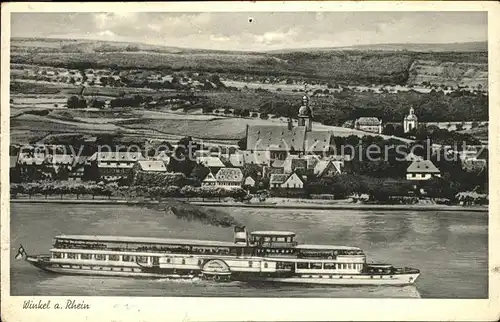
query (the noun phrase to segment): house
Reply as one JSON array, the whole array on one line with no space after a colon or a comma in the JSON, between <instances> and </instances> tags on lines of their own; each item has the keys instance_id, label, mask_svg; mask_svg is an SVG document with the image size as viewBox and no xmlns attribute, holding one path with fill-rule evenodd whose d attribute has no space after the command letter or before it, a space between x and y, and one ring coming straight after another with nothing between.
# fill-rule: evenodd
<instances>
[{"instance_id":1,"label":"house","mask_svg":"<svg viewBox=\"0 0 500 322\"><path fill-rule=\"evenodd\" d=\"M276 188L297 189L303 189L304 185L305 179L300 177L297 173L293 173L291 174L272 174L270 178L270 188Z\"/></svg>"},{"instance_id":2,"label":"house","mask_svg":"<svg viewBox=\"0 0 500 322\"><path fill-rule=\"evenodd\" d=\"M167 167L170 162L170 158L169 153L166 151L159 151L156 155L152 157L152 159L158 161L162 161Z\"/></svg>"},{"instance_id":3,"label":"house","mask_svg":"<svg viewBox=\"0 0 500 322\"><path fill-rule=\"evenodd\" d=\"M237 154L233 154L229 155L228 160L230 164L234 167L243 167L245 163L244 156L242 153L235 153Z\"/></svg>"},{"instance_id":4,"label":"house","mask_svg":"<svg viewBox=\"0 0 500 322\"><path fill-rule=\"evenodd\" d=\"M214 175L210 172L209 172L206 177L202 180L201 185L204 186L215 186L217 185L217 181Z\"/></svg>"},{"instance_id":5,"label":"house","mask_svg":"<svg viewBox=\"0 0 500 322\"><path fill-rule=\"evenodd\" d=\"M245 178L243 185L246 186L250 187L254 187L256 183L255 179L254 179L250 176L249 176Z\"/></svg>"},{"instance_id":6,"label":"house","mask_svg":"<svg viewBox=\"0 0 500 322\"><path fill-rule=\"evenodd\" d=\"M82 166L78 166L71 168L68 174L68 179L69 181L78 182L82 181L85 172L85 168Z\"/></svg>"},{"instance_id":7,"label":"house","mask_svg":"<svg viewBox=\"0 0 500 322\"><path fill-rule=\"evenodd\" d=\"M164 162L159 160L141 160L136 163L135 167L139 170L147 172L167 172L167 170Z\"/></svg>"},{"instance_id":8,"label":"house","mask_svg":"<svg viewBox=\"0 0 500 322\"><path fill-rule=\"evenodd\" d=\"M303 189L304 187L304 178L299 176L297 173L291 173L285 181L281 186L282 188L291 189Z\"/></svg>"},{"instance_id":9,"label":"house","mask_svg":"<svg viewBox=\"0 0 500 322\"><path fill-rule=\"evenodd\" d=\"M225 188L234 188L241 187L243 180L243 174L240 168L221 168L217 173L215 177L217 181L217 186L219 186Z\"/></svg>"},{"instance_id":10,"label":"house","mask_svg":"<svg viewBox=\"0 0 500 322\"><path fill-rule=\"evenodd\" d=\"M441 177L440 170L429 160L417 160L413 161L407 169L407 172L406 176L407 180L429 180L435 177Z\"/></svg>"},{"instance_id":11,"label":"house","mask_svg":"<svg viewBox=\"0 0 500 322\"><path fill-rule=\"evenodd\" d=\"M145 160L141 152L115 152L108 151L104 152L96 152L87 160L91 163L96 164L99 170L100 177L107 180L115 180L127 177L130 173L136 163L141 160Z\"/></svg>"},{"instance_id":12,"label":"house","mask_svg":"<svg viewBox=\"0 0 500 322\"><path fill-rule=\"evenodd\" d=\"M303 158L294 155L290 155L284 160L283 165L284 173L288 174L293 172L297 169L302 169L306 170L307 168L307 160Z\"/></svg>"},{"instance_id":13,"label":"house","mask_svg":"<svg viewBox=\"0 0 500 322\"><path fill-rule=\"evenodd\" d=\"M270 188L280 188L282 184L286 181L289 175L285 174L282 174L274 173L270 175L270 179L269 184Z\"/></svg>"},{"instance_id":14,"label":"house","mask_svg":"<svg viewBox=\"0 0 500 322\"><path fill-rule=\"evenodd\" d=\"M219 157L209 156L199 156L201 157L197 157L197 162L208 168L214 173L218 172L220 169L225 167L224 163L223 163Z\"/></svg>"},{"instance_id":15,"label":"house","mask_svg":"<svg viewBox=\"0 0 500 322\"><path fill-rule=\"evenodd\" d=\"M381 134L382 132L382 121L375 117L360 117L354 121L354 128L363 131Z\"/></svg>"},{"instance_id":16,"label":"house","mask_svg":"<svg viewBox=\"0 0 500 322\"><path fill-rule=\"evenodd\" d=\"M9 156L9 163L10 169L17 168L18 157L17 155L15 156Z\"/></svg>"},{"instance_id":17,"label":"house","mask_svg":"<svg viewBox=\"0 0 500 322\"><path fill-rule=\"evenodd\" d=\"M321 160L316 163L316 164L313 171L314 175L321 178L331 178L336 176L342 174L342 161Z\"/></svg>"},{"instance_id":18,"label":"house","mask_svg":"<svg viewBox=\"0 0 500 322\"><path fill-rule=\"evenodd\" d=\"M51 167L57 172L60 168L65 166L68 168L74 167L75 159L73 155L65 154L54 154L52 155L48 155L45 160L46 164Z\"/></svg>"}]
</instances>

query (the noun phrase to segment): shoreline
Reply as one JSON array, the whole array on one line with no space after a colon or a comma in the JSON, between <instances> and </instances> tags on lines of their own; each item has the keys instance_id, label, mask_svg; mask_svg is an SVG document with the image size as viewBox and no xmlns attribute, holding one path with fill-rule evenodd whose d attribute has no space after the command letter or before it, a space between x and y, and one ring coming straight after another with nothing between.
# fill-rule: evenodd
<instances>
[{"instance_id":1,"label":"shoreline","mask_svg":"<svg viewBox=\"0 0 500 322\"><path fill-rule=\"evenodd\" d=\"M488 213L490 207L481 207L473 206L469 207L459 206L435 205L392 205L370 204L301 204L297 203L283 204L248 204L232 202L212 202L186 201L190 204L208 207L234 207L257 208L280 209L298 209L321 210L372 210L395 211L400 211L405 210L412 211L416 210L421 211L460 211ZM9 203L27 203L42 204L46 203L67 204L126 205L158 204L160 201L152 200L145 200L141 201L137 200L111 199L21 199L11 199Z\"/></svg>"}]
</instances>

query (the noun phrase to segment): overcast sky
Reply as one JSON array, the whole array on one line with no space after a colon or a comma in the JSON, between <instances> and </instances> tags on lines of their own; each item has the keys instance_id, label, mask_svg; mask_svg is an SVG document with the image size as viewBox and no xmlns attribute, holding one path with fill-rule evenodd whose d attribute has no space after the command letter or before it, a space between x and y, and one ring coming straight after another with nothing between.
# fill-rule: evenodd
<instances>
[{"instance_id":1,"label":"overcast sky","mask_svg":"<svg viewBox=\"0 0 500 322\"><path fill-rule=\"evenodd\" d=\"M11 33L12 37L50 37L126 41L183 47L233 50L267 50L287 48L344 46L363 44L398 43L445 43L479 41L487 41L487 14L479 12L296 12L267 13L261 12L211 13L13 13Z\"/></svg>"}]
</instances>

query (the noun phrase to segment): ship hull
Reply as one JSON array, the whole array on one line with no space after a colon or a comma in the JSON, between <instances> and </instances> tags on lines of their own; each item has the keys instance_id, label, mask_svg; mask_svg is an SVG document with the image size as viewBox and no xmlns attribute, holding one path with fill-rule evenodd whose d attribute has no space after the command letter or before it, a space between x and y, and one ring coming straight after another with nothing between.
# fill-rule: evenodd
<instances>
[{"instance_id":1,"label":"ship hull","mask_svg":"<svg viewBox=\"0 0 500 322\"><path fill-rule=\"evenodd\" d=\"M344 275L340 276L324 277L308 277L296 276L281 278L268 277L260 279L249 279L249 281L257 281L275 283L300 284L325 285L351 285L355 286L372 285L384 285L401 286L414 284L419 276L418 272L417 274L403 274L393 275L393 277L387 276L377 276L363 275L361 274L348 276Z\"/></svg>"},{"instance_id":2,"label":"ship hull","mask_svg":"<svg viewBox=\"0 0 500 322\"><path fill-rule=\"evenodd\" d=\"M341 275L307 275L287 274L287 276L263 276L259 274L250 274L229 274L227 280L247 282L281 283L292 284L331 285L351 285L355 286L372 285L387 285L398 286L414 284L420 273L415 273L388 275L371 275L363 274ZM117 277L150 278L189 279L204 278L203 274L194 273L186 271L182 271L175 273L169 270L159 270L137 267L87 266L67 264L67 265L54 264L49 261L39 261L35 259L26 259L29 263L38 268L51 273L66 275L79 275L94 276Z\"/></svg>"},{"instance_id":3,"label":"ship hull","mask_svg":"<svg viewBox=\"0 0 500 322\"><path fill-rule=\"evenodd\" d=\"M77 275L96 276L119 277L151 278L176 278L187 279L196 277L195 275L189 274L174 274L158 273L147 271L145 271L138 266L136 268L124 267L103 266L81 265L74 265L68 264L66 265L54 264L50 262L42 261L38 261L35 259L28 258L27 261L35 267L50 273L65 275Z\"/></svg>"}]
</instances>

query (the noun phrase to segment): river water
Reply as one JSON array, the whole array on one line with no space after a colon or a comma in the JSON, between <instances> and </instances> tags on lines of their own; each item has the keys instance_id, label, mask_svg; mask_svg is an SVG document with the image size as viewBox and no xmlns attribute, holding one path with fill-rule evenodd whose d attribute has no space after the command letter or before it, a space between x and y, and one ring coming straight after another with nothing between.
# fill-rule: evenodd
<instances>
[{"instance_id":1,"label":"river water","mask_svg":"<svg viewBox=\"0 0 500 322\"><path fill-rule=\"evenodd\" d=\"M189 222L158 211L137 206L96 205L20 204L12 203L11 211L11 295L88 296L210 296L283 297L311 297L440 298L488 298L487 213L410 211L391 211L387 212L360 210L305 210L249 208L221 208L246 225L249 230L280 230L295 231L299 242L307 243L360 246L364 250L371 262L388 262L400 267L407 266L421 269L421 275L415 286L395 287L346 287L282 285L258 285L235 282L220 284L207 281L181 281L122 278L72 276L57 275L38 270L24 261L18 261L14 259L19 244L23 244L28 254L48 253L54 236L58 234L95 234L206 239L231 241L233 237L232 228L206 226L198 222Z\"/></svg>"}]
</instances>

